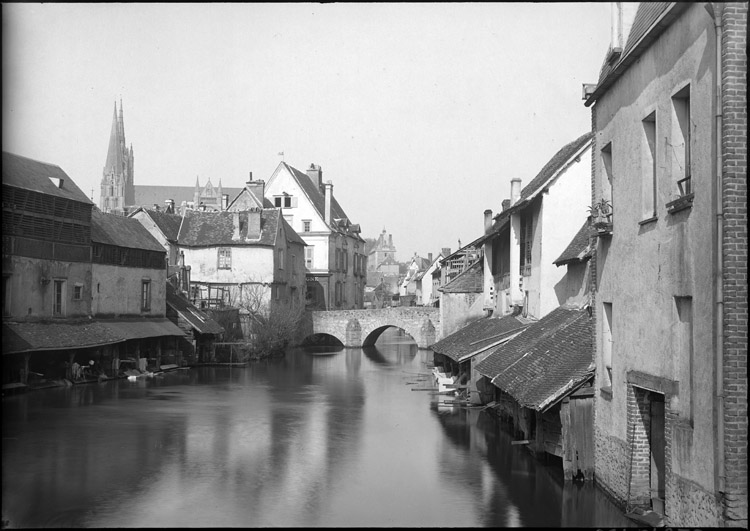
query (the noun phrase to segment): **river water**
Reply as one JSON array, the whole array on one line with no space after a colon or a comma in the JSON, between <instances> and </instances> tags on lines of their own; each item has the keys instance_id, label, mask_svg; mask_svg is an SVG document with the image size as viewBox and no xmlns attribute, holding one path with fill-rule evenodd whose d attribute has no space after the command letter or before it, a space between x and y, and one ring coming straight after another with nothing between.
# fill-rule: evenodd
<instances>
[{"instance_id":1,"label":"river water","mask_svg":"<svg viewBox=\"0 0 750 531\"><path fill-rule=\"evenodd\" d=\"M205 367L177 371L132 382L121 380L36 391L3 399L2 509L3 527L35 527L422 526L549 526L620 527L634 525L592 485L564 484L555 468L535 460L522 446L512 446L504 427L489 413L441 404L447 397L420 390L428 387L432 352L417 349L407 336L387 332L375 348L291 350L282 358L255 363L245 368Z\"/></svg>"}]
</instances>

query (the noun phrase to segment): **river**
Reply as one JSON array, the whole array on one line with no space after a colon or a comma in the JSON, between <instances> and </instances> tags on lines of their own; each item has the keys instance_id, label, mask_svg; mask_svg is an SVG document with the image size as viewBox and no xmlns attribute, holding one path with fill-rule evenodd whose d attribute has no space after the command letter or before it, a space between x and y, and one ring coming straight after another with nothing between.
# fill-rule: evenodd
<instances>
[{"instance_id":1,"label":"river","mask_svg":"<svg viewBox=\"0 0 750 531\"><path fill-rule=\"evenodd\" d=\"M634 525L593 485L564 484L555 468L537 461L521 446L512 446L508 435L493 414L439 404L446 397L412 389L427 388L431 351L419 350L409 337L388 331L374 349L291 349L286 356L241 368L205 367L181 370L134 381L120 380L35 391L3 399L2 511L3 527L158 527L375 526L621 527Z\"/></svg>"}]
</instances>

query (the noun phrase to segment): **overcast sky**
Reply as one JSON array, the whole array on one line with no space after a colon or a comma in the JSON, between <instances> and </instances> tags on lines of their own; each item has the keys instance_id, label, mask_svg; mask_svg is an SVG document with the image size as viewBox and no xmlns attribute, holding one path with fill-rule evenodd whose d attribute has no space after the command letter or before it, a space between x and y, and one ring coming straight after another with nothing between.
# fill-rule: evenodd
<instances>
[{"instance_id":1,"label":"overcast sky","mask_svg":"<svg viewBox=\"0 0 750 531\"><path fill-rule=\"evenodd\" d=\"M284 161L303 171L313 162L322 166L324 179L334 182L334 194L353 223L361 224L363 237L376 237L384 229L393 236L400 260L466 244L482 235L484 209L498 211L509 194L511 177L520 177L525 186L561 146L590 130L590 112L581 99L582 84L596 82L610 36L610 3L222 4L3 4L3 150L60 166L98 205L99 187L106 158L114 102L123 99L126 142L134 147L136 184L194 185L195 180L241 188L251 170L255 179L268 180L284 154Z\"/></svg>"}]
</instances>

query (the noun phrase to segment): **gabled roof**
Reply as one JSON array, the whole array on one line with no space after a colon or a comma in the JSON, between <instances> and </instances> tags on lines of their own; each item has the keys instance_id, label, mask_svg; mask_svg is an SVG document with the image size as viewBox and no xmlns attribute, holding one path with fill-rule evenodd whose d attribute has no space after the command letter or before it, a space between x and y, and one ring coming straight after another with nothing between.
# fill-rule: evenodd
<instances>
[{"instance_id":1,"label":"gabled roof","mask_svg":"<svg viewBox=\"0 0 750 531\"><path fill-rule=\"evenodd\" d=\"M557 267L569 263L579 261L584 261L590 259L596 249L591 244L591 237L596 233L590 223L590 218L588 218L561 255L553 262Z\"/></svg>"},{"instance_id":2,"label":"gabled roof","mask_svg":"<svg viewBox=\"0 0 750 531\"><path fill-rule=\"evenodd\" d=\"M564 146L549 160L538 174L521 191L519 200L515 206L522 202L529 200L541 191L548 185L550 180L580 151L592 142L593 134L590 130Z\"/></svg>"},{"instance_id":3,"label":"gabled roof","mask_svg":"<svg viewBox=\"0 0 750 531\"><path fill-rule=\"evenodd\" d=\"M92 210L91 226L91 243L107 244L124 248L140 249L167 253L164 248L138 220L128 217L105 213L96 209Z\"/></svg>"},{"instance_id":4,"label":"gabled roof","mask_svg":"<svg viewBox=\"0 0 750 531\"><path fill-rule=\"evenodd\" d=\"M483 260L476 260L476 261L444 286L438 289L444 293L479 293L483 292Z\"/></svg>"},{"instance_id":5,"label":"gabled roof","mask_svg":"<svg viewBox=\"0 0 750 531\"><path fill-rule=\"evenodd\" d=\"M607 53L600 74L597 86L585 102L585 106L589 106L607 91L612 84L634 63L658 36L683 12L693 4L692 2L641 2L637 10L624 48L621 52L619 57L610 63L608 59L612 50L611 46Z\"/></svg>"},{"instance_id":6,"label":"gabled roof","mask_svg":"<svg viewBox=\"0 0 750 531\"><path fill-rule=\"evenodd\" d=\"M246 240L248 211L234 212L210 212L188 211L182 223L178 240L179 245L192 246L205 246L256 245L275 246L278 224L284 220L278 209L261 209L260 214L260 238ZM235 216L239 216L240 223L243 227L239 240L234 240L233 236L235 232Z\"/></svg>"},{"instance_id":7,"label":"gabled roof","mask_svg":"<svg viewBox=\"0 0 750 531\"><path fill-rule=\"evenodd\" d=\"M278 173L280 168L285 168L298 184L322 218L325 219L325 192L320 190L307 174L300 171L288 164L282 161L274 174ZM330 224L332 229L341 231L361 239L359 235L360 230L359 225L353 225L345 226L340 220L349 219L334 195L332 195L331 208L331 222Z\"/></svg>"},{"instance_id":8,"label":"gabled roof","mask_svg":"<svg viewBox=\"0 0 750 531\"><path fill-rule=\"evenodd\" d=\"M508 342L498 347L475 367L479 373L490 378L493 384L510 395L523 407L543 411L592 377L594 372L594 354L591 336L593 321L587 310L569 307L559 307L540 320L531 324Z\"/></svg>"},{"instance_id":9,"label":"gabled roof","mask_svg":"<svg viewBox=\"0 0 750 531\"><path fill-rule=\"evenodd\" d=\"M86 196L69 176L57 165L38 161L3 151L2 156L2 184L18 188L67 199L90 205L94 204Z\"/></svg>"},{"instance_id":10,"label":"gabled roof","mask_svg":"<svg viewBox=\"0 0 750 531\"><path fill-rule=\"evenodd\" d=\"M167 283L166 301L167 305L173 309L191 325L194 329L203 334L220 334L225 331L217 322L196 307L180 294L178 294L170 282Z\"/></svg>"},{"instance_id":11,"label":"gabled roof","mask_svg":"<svg viewBox=\"0 0 750 531\"><path fill-rule=\"evenodd\" d=\"M452 253L451 253L445 257L444 261L447 262L457 257L465 254L471 251L477 251L481 245L481 242L484 236L481 236L469 243L461 247Z\"/></svg>"},{"instance_id":12,"label":"gabled roof","mask_svg":"<svg viewBox=\"0 0 750 531\"><path fill-rule=\"evenodd\" d=\"M476 320L434 344L429 347L433 352L444 355L459 362L478 354L507 340L515 334L520 332L529 323L523 322L513 315L508 315L501 317L487 317Z\"/></svg>"},{"instance_id":13,"label":"gabled roof","mask_svg":"<svg viewBox=\"0 0 750 531\"><path fill-rule=\"evenodd\" d=\"M227 206L227 210L230 210L234 205L242 196L246 196L251 199L252 199L256 206L266 208L274 208L274 204L269 199L265 197L259 198L246 186L239 191L234 197L233 199L230 193L230 200Z\"/></svg>"},{"instance_id":14,"label":"gabled roof","mask_svg":"<svg viewBox=\"0 0 750 531\"><path fill-rule=\"evenodd\" d=\"M169 213L159 210L152 210L141 207L129 215L129 217L133 217L138 211L142 211L151 218L154 223L161 231L164 235L166 239L172 242L177 242L178 234L182 220L182 216L178 214Z\"/></svg>"}]
</instances>

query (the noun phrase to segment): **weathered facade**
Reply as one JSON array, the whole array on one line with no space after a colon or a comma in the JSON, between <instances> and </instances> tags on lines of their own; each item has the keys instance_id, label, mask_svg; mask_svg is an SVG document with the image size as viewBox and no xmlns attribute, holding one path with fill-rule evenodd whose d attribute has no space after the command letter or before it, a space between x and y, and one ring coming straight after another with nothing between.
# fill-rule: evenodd
<instances>
[{"instance_id":1,"label":"weathered facade","mask_svg":"<svg viewBox=\"0 0 750 531\"><path fill-rule=\"evenodd\" d=\"M747 326L746 49L747 3L641 3L634 12L615 4L615 31L598 83L588 91L586 105L591 106L595 143L592 159L592 203L611 202L610 226L599 231L594 271L596 331L596 476L598 483L627 509L653 511L669 526L747 526Z\"/></svg>"},{"instance_id":2,"label":"weathered facade","mask_svg":"<svg viewBox=\"0 0 750 531\"><path fill-rule=\"evenodd\" d=\"M364 291L367 274L367 258L364 239L360 235L360 226L352 223L333 195L333 184L329 181L324 183L320 166L312 164L305 174L282 161L265 185L265 197L282 212L284 218L306 243L304 262L307 272L307 306L312 309L355 309L364 307Z\"/></svg>"}]
</instances>

